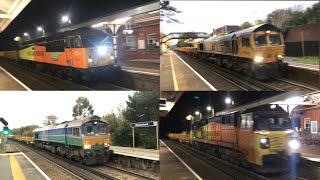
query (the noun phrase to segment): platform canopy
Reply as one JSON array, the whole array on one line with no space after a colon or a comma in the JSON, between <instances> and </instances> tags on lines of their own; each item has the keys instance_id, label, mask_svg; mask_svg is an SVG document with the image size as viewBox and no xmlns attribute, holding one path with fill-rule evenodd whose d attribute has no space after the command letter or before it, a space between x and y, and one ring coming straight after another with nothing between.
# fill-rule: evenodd
<instances>
[{"instance_id":1,"label":"platform canopy","mask_svg":"<svg viewBox=\"0 0 320 180\"><path fill-rule=\"evenodd\" d=\"M4 31L10 24L21 12L31 1L32 0L1 0L0 3L0 33Z\"/></svg>"}]
</instances>

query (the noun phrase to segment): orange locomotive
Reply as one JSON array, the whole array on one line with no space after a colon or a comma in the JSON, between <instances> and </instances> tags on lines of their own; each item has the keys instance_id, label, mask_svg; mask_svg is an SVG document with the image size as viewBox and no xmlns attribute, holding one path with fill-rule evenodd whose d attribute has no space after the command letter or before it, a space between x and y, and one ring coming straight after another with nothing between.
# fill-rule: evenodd
<instances>
[{"instance_id":1,"label":"orange locomotive","mask_svg":"<svg viewBox=\"0 0 320 180\"><path fill-rule=\"evenodd\" d=\"M0 56L6 57L10 59L15 59L29 67L35 69L54 75L58 74L65 78L77 81L90 81L95 80L101 77L105 79L112 78L110 73L118 69L114 67L114 54L111 40L105 32L89 28L84 28L75 30L59 33L21 43L18 51L15 56L13 51L7 52L0 52Z\"/></svg>"}]
</instances>

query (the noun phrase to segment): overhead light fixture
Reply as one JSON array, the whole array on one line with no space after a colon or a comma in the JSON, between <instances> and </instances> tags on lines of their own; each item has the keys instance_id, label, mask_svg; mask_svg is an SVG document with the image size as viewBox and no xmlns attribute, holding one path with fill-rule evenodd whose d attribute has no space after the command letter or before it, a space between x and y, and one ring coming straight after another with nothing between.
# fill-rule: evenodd
<instances>
[{"instance_id":1,"label":"overhead light fixture","mask_svg":"<svg viewBox=\"0 0 320 180\"><path fill-rule=\"evenodd\" d=\"M133 17L123 17L125 18L120 18L113 21L114 24L119 24L124 23L131 19Z\"/></svg>"},{"instance_id":2,"label":"overhead light fixture","mask_svg":"<svg viewBox=\"0 0 320 180\"><path fill-rule=\"evenodd\" d=\"M160 12L160 10L158 10L154 11L148 12L148 14L152 14Z\"/></svg>"},{"instance_id":3,"label":"overhead light fixture","mask_svg":"<svg viewBox=\"0 0 320 180\"><path fill-rule=\"evenodd\" d=\"M91 26L92 28L101 27L105 24L103 23L97 23L99 24L95 24Z\"/></svg>"}]
</instances>

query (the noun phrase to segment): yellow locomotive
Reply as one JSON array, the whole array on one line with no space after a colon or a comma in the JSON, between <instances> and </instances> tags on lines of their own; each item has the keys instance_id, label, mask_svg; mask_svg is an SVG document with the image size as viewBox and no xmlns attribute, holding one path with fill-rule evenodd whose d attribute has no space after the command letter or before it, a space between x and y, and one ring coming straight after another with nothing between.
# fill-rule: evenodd
<instances>
[{"instance_id":1,"label":"yellow locomotive","mask_svg":"<svg viewBox=\"0 0 320 180\"><path fill-rule=\"evenodd\" d=\"M243 72L258 79L266 79L276 75L279 76L281 72L285 70L288 64L283 63L285 46L284 43L283 36L279 29L270 24L262 24L227 34L209 38L201 41L198 44L196 53L192 48L184 49L184 50L204 60L213 60L214 63L232 69L236 71Z\"/></svg>"},{"instance_id":2,"label":"yellow locomotive","mask_svg":"<svg viewBox=\"0 0 320 180\"><path fill-rule=\"evenodd\" d=\"M253 168L256 172L269 173L279 172L287 170L298 162L300 145L299 136L292 128L291 121L288 116L287 112L277 105L272 105L269 104L252 107L240 107L217 113L215 117L198 121L192 124L192 130L190 134L186 133L179 134L175 133L169 134L169 138L179 140L180 142L189 143L194 148L219 157L223 159L248 168Z\"/></svg>"}]
</instances>

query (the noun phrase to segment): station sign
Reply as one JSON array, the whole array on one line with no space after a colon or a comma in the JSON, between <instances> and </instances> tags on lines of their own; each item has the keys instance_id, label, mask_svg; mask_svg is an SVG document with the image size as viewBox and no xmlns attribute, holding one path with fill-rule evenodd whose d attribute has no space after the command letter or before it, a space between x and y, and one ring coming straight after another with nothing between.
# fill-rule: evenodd
<instances>
[{"instance_id":1,"label":"station sign","mask_svg":"<svg viewBox=\"0 0 320 180\"><path fill-rule=\"evenodd\" d=\"M142 127L146 127L157 126L158 124L158 122L156 121L149 121L147 122L142 122L134 123L130 123L131 128Z\"/></svg>"}]
</instances>

